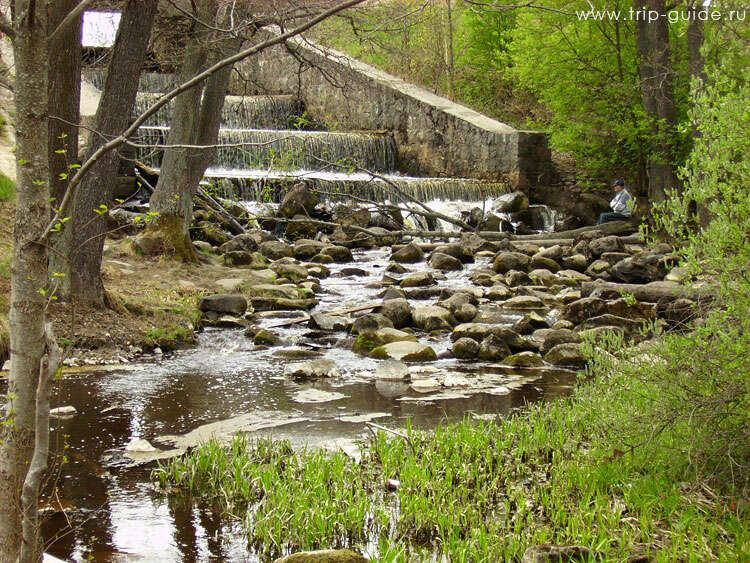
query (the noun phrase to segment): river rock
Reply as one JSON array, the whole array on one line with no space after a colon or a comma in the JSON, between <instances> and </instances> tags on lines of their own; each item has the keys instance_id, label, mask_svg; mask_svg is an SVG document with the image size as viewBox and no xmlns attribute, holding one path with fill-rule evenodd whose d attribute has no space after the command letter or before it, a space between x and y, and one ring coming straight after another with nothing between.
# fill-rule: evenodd
<instances>
[{"instance_id":1,"label":"river rock","mask_svg":"<svg viewBox=\"0 0 750 563\"><path fill-rule=\"evenodd\" d=\"M228 234L217 225L208 221L198 221L195 226L199 229L199 235L205 240L215 246L219 247L231 240L231 236Z\"/></svg>"},{"instance_id":2,"label":"river rock","mask_svg":"<svg viewBox=\"0 0 750 563\"><path fill-rule=\"evenodd\" d=\"M547 544L528 547L524 552L521 563L559 563L563 562L570 563L576 562L601 561L603 559L599 553L587 547L581 546L559 546Z\"/></svg>"},{"instance_id":3,"label":"river rock","mask_svg":"<svg viewBox=\"0 0 750 563\"><path fill-rule=\"evenodd\" d=\"M330 269L324 265L320 264L305 264L304 267L306 268L308 275L319 279L323 279L330 276Z\"/></svg>"},{"instance_id":4,"label":"river rock","mask_svg":"<svg viewBox=\"0 0 750 563\"><path fill-rule=\"evenodd\" d=\"M335 362L329 359L318 359L304 362L293 363L286 366L284 372L285 375L297 378L322 378L339 377L341 374Z\"/></svg>"},{"instance_id":5,"label":"river rock","mask_svg":"<svg viewBox=\"0 0 750 563\"><path fill-rule=\"evenodd\" d=\"M531 259L525 254L517 252L500 252L495 258L493 264L493 270L497 273L503 274L513 270L523 271L527 270Z\"/></svg>"},{"instance_id":6,"label":"river rock","mask_svg":"<svg viewBox=\"0 0 750 563\"><path fill-rule=\"evenodd\" d=\"M259 253L246 251L231 251L224 253L223 258L224 265L229 267L236 266L250 266L251 268L260 269L267 267L268 264L264 257Z\"/></svg>"},{"instance_id":7,"label":"river rock","mask_svg":"<svg viewBox=\"0 0 750 563\"><path fill-rule=\"evenodd\" d=\"M430 266L436 269L446 271L454 271L463 269L463 265L460 260L452 256L440 252L434 251L430 257L428 262Z\"/></svg>"},{"instance_id":8,"label":"river rock","mask_svg":"<svg viewBox=\"0 0 750 563\"><path fill-rule=\"evenodd\" d=\"M528 334L538 329L547 328L549 325L545 318L533 311L532 312L525 314L522 319L515 323L513 327L514 331L520 334Z\"/></svg>"},{"instance_id":9,"label":"river rock","mask_svg":"<svg viewBox=\"0 0 750 563\"><path fill-rule=\"evenodd\" d=\"M610 267L609 263L604 260L598 259L590 264L584 273L589 276L593 278L598 279L608 280L612 277L609 271Z\"/></svg>"},{"instance_id":10,"label":"river rock","mask_svg":"<svg viewBox=\"0 0 750 563\"><path fill-rule=\"evenodd\" d=\"M358 334L369 331L373 332L381 328L393 328L394 324L389 318L382 314L378 313L366 313L354 319L351 329L351 333Z\"/></svg>"},{"instance_id":11,"label":"river rock","mask_svg":"<svg viewBox=\"0 0 750 563\"><path fill-rule=\"evenodd\" d=\"M298 214L309 215L313 212L314 207L318 204L318 198L306 187L304 183L298 183L289 190L279 207L278 212L278 216L286 218L291 218Z\"/></svg>"},{"instance_id":12,"label":"river rock","mask_svg":"<svg viewBox=\"0 0 750 563\"><path fill-rule=\"evenodd\" d=\"M309 259L321 252L327 245L323 242L310 239L297 239L294 244L293 253L296 258L303 260Z\"/></svg>"},{"instance_id":13,"label":"river rock","mask_svg":"<svg viewBox=\"0 0 750 563\"><path fill-rule=\"evenodd\" d=\"M334 259L329 255L322 252L310 258L310 262L318 264L329 264L334 263Z\"/></svg>"},{"instance_id":14,"label":"river rock","mask_svg":"<svg viewBox=\"0 0 750 563\"><path fill-rule=\"evenodd\" d=\"M511 352L507 344L500 338L493 334L491 334L483 339L480 344L478 354L479 359L486 361L491 361L495 362L500 361L511 354Z\"/></svg>"},{"instance_id":15,"label":"river rock","mask_svg":"<svg viewBox=\"0 0 750 563\"><path fill-rule=\"evenodd\" d=\"M512 350L536 350L538 346L534 343L505 326L479 323L464 323L455 327L451 335L451 340L456 340L463 337L468 337L480 342L489 336L494 335L507 345Z\"/></svg>"},{"instance_id":16,"label":"river rock","mask_svg":"<svg viewBox=\"0 0 750 563\"><path fill-rule=\"evenodd\" d=\"M385 272L396 274L402 274L410 272L410 270L397 262L391 262L385 267Z\"/></svg>"},{"instance_id":17,"label":"river rock","mask_svg":"<svg viewBox=\"0 0 750 563\"><path fill-rule=\"evenodd\" d=\"M656 304L655 310L659 317L664 318L670 325L683 327L687 322L695 318L697 314L695 301L685 298L677 298L677 299L662 297Z\"/></svg>"},{"instance_id":18,"label":"river rock","mask_svg":"<svg viewBox=\"0 0 750 563\"><path fill-rule=\"evenodd\" d=\"M308 322L308 327L315 330L336 331L342 331L347 329L349 324L344 317L327 315L323 313L312 313Z\"/></svg>"},{"instance_id":19,"label":"river rock","mask_svg":"<svg viewBox=\"0 0 750 563\"><path fill-rule=\"evenodd\" d=\"M390 259L391 261L401 263L416 263L424 260L424 253L420 247L415 243L412 242L404 246L399 250L393 253Z\"/></svg>"},{"instance_id":20,"label":"river rock","mask_svg":"<svg viewBox=\"0 0 750 563\"><path fill-rule=\"evenodd\" d=\"M529 199L522 191L515 191L511 193L498 196L495 200L491 208L494 213L513 213L526 210L529 206Z\"/></svg>"},{"instance_id":21,"label":"river rock","mask_svg":"<svg viewBox=\"0 0 750 563\"><path fill-rule=\"evenodd\" d=\"M359 334L352 347L352 351L358 354L367 355L375 348L394 342L400 342L404 341L413 342L417 342L417 338L412 334L393 328L386 327L373 331L366 331Z\"/></svg>"},{"instance_id":22,"label":"river rock","mask_svg":"<svg viewBox=\"0 0 750 563\"><path fill-rule=\"evenodd\" d=\"M368 275L367 271L361 268L353 267L345 267L347 268L342 268L340 272L342 276L347 277L351 276L352 277L365 277Z\"/></svg>"},{"instance_id":23,"label":"river rock","mask_svg":"<svg viewBox=\"0 0 750 563\"><path fill-rule=\"evenodd\" d=\"M203 312L211 311L218 313L228 313L238 315L244 314L247 309L248 304L246 298L240 295L220 294L213 295L202 297L199 302L199 310Z\"/></svg>"},{"instance_id":24,"label":"river rock","mask_svg":"<svg viewBox=\"0 0 750 563\"><path fill-rule=\"evenodd\" d=\"M620 261L630 257L630 255L626 252L606 252L601 254L600 259L605 261L610 264L611 267Z\"/></svg>"},{"instance_id":25,"label":"river rock","mask_svg":"<svg viewBox=\"0 0 750 563\"><path fill-rule=\"evenodd\" d=\"M513 354L505 358L502 362L507 365L518 367L538 367L543 364L542 359L538 354L528 351Z\"/></svg>"},{"instance_id":26,"label":"river rock","mask_svg":"<svg viewBox=\"0 0 750 563\"><path fill-rule=\"evenodd\" d=\"M251 285L245 284L241 287L243 292L248 298L261 297L296 299L300 297L300 293L298 287L292 284L283 284L279 285L271 284L257 284Z\"/></svg>"},{"instance_id":27,"label":"river rock","mask_svg":"<svg viewBox=\"0 0 750 563\"><path fill-rule=\"evenodd\" d=\"M624 251L624 245L619 237L615 236L604 236L590 241L588 245L590 251L594 256L599 257L604 253L613 252L620 252Z\"/></svg>"},{"instance_id":28,"label":"river rock","mask_svg":"<svg viewBox=\"0 0 750 563\"><path fill-rule=\"evenodd\" d=\"M609 325L603 325L582 330L579 332L581 339L585 341L598 342L606 338L610 338L610 335L616 335L625 336L625 330L621 327Z\"/></svg>"},{"instance_id":29,"label":"river rock","mask_svg":"<svg viewBox=\"0 0 750 563\"><path fill-rule=\"evenodd\" d=\"M309 348L293 346L292 347L284 348L274 351L271 355L274 357L289 360L300 360L313 359L322 356L322 352Z\"/></svg>"},{"instance_id":30,"label":"river rock","mask_svg":"<svg viewBox=\"0 0 750 563\"><path fill-rule=\"evenodd\" d=\"M562 343L551 348L544 356L544 361L552 365L577 368L583 368L586 364L586 359L581 352L579 343Z\"/></svg>"},{"instance_id":31,"label":"river rock","mask_svg":"<svg viewBox=\"0 0 750 563\"><path fill-rule=\"evenodd\" d=\"M442 245L436 247L433 252L436 252L449 255L459 260L463 263L470 263L474 261L473 253L470 249L463 245L458 243L450 243Z\"/></svg>"},{"instance_id":32,"label":"river rock","mask_svg":"<svg viewBox=\"0 0 750 563\"><path fill-rule=\"evenodd\" d=\"M541 255L538 253L531 257L530 267L536 269L544 269L548 270L552 272L556 272L560 269L560 265L554 260Z\"/></svg>"},{"instance_id":33,"label":"river rock","mask_svg":"<svg viewBox=\"0 0 750 563\"><path fill-rule=\"evenodd\" d=\"M553 260L559 263L563 256L564 251L562 246L558 244L552 246L540 249L535 255Z\"/></svg>"},{"instance_id":34,"label":"river rock","mask_svg":"<svg viewBox=\"0 0 750 563\"><path fill-rule=\"evenodd\" d=\"M575 270L569 269L566 269L557 271L557 277L563 280L569 280L576 283L575 284L591 281L591 278L585 274Z\"/></svg>"},{"instance_id":35,"label":"river rock","mask_svg":"<svg viewBox=\"0 0 750 563\"><path fill-rule=\"evenodd\" d=\"M402 362L394 360L387 360L378 364L375 371L375 378L379 380L387 380L406 381L410 379L408 366Z\"/></svg>"},{"instance_id":36,"label":"river rock","mask_svg":"<svg viewBox=\"0 0 750 563\"><path fill-rule=\"evenodd\" d=\"M449 330L457 324L449 310L439 306L425 306L423 307L415 307L412 312L412 319L414 326L428 332L435 330Z\"/></svg>"},{"instance_id":37,"label":"river rock","mask_svg":"<svg viewBox=\"0 0 750 563\"><path fill-rule=\"evenodd\" d=\"M146 440L141 438L133 438L125 447L125 452L138 453L151 453L159 451Z\"/></svg>"},{"instance_id":38,"label":"river rock","mask_svg":"<svg viewBox=\"0 0 750 563\"><path fill-rule=\"evenodd\" d=\"M581 337L579 333L569 329L541 329L534 332L533 337L536 339L541 341L540 352L543 355L559 344L576 343L581 343Z\"/></svg>"},{"instance_id":39,"label":"river rock","mask_svg":"<svg viewBox=\"0 0 750 563\"><path fill-rule=\"evenodd\" d=\"M580 272L584 272L587 268L589 263L585 255L581 254L574 254L565 258L564 257L562 264L564 268Z\"/></svg>"},{"instance_id":40,"label":"river rock","mask_svg":"<svg viewBox=\"0 0 750 563\"><path fill-rule=\"evenodd\" d=\"M414 363L435 361L437 356L433 348L429 346L416 342L400 341L402 342L395 342L378 347L372 350L370 357L377 359L391 359L398 360L409 363L414 362Z\"/></svg>"},{"instance_id":41,"label":"river rock","mask_svg":"<svg viewBox=\"0 0 750 563\"><path fill-rule=\"evenodd\" d=\"M266 241L259 246L259 250L262 255L271 260L277 260L281 258L293 256L293 250L291 246L280 241Z\"/></svg>"},{"instance_id":42,"label":"river rock","mask_svg":"<svg viewBox=\"0 0 750 563\"><path fill-rule=\"evenodd\" d=\"M545 269L538 269L531 270L528 275L529 279L534 283L538 285L551 286L555 285L559 285L561 281L554 273L549 270Z\"/></svg>"},{"instance_id":43,"label":"river rock","mask_svg":"<svg viewBox=\"0 0 750 563\"><path fill-rule=\"evenodd\" d=\"M612 278L626 283L639 284L643 284L654 281L663 277L663 274L657 266L649 262L648 256L640 255L623 259L615 264L610 271Z\"/></svg>"},{"instance_id":44,"label":"river rock","mask_svg":"<svg viewBox=\"0 0 750 563\"><path fill-rule=\"evenodd\" d=\"M365 208L359 208L353 212L343 213L337 213L336 221L343 226L355 226L363 228L367 228L369 226L371 219L371 213Z\"/></svg>"},{"instance_id":45,"label":"river rock","mask_svg":"<svg viewBox=\"0 0 750 563\"><path fill-rule=\"evenodd\" d=\"M353 259L352 251L348 248L343 246L334 246L325 247L321 252L322 254L330 256L334 262L341 263L351 262Z\"/></svg>"},{"instance_id":46,"label":"river rock","mask_svg":"<svg viewBox=\"0 0 750 563\"><path fill-rule=\"evenodd\" d=\"M270 265L270 269L279 276L294 281L302 280L307 278L310 272L307 268L299 264L291 262L281 262L277 261Z\"/></svg>"},{"instance_id":47,"label":"river rock","mask_svg":"<svg viewBox=\"0 0 750 563\"><path fill-rule=\"evenodd\" d=\"M471 322L477 316L478 312L478 308L470 303L466 303L459 306L453 313L453 315L457 322L462 323Z\"/></svg>"},{"instance_id":48,"label":"river rock","mask_svg":"<svg viewBox=\"0 0 750 563\"><path fill-rule=\"evenodd\" d=\"M478 355L480 347L479 343L473 339L463 337L465 338L460 338L455 341L452 346L453 355L458 359L471 360L475 359Z\"/></svg>"},{"instance_id":49,"label":"river rock","mask_svg":"<svg viewBox=\"0 0 750 563\"><path fill-rule=\"evenodd\" d=\"M235 251L240 251L253 252L258 250L260 244L267 241L272 240L272 235L266 231L259 229L254 229L235 236L229 241L219 247L220 252L225 253Z\"/></svg>"},{"instance_id":50,"label":"river rock","mask_svg":"<svg viewBox=\"0 0 750 563\"><path fill-rule=\"evenodd\" d=\"M255 334L253 338L253 343L257 345L274 346L280 344L281 340L278 335L269 330L265 329L259 329Z\"/></svg>"},{"instance_id":51,"label":"river rock","mask_svg":"<svg viewBox=\"0 0 750 563\"><path fill-rule=\"evenodd\" d=\"M604 309L606 305L605 301L596 297L587 297L576 300L566 306L562 314L562 318L576 324L583 322L587 318L599 315Z\"/></svg>"},{"instance_id":52,"label":"river rock","mask_svg":"<svg viewBox=\"0 0 750 563\"><path fill-rule=\"evenodd\" d=\"M588 319L578 325L575 329L581 332L591 328L605 326L611 326L620 327L627 335L632 335L638 332L644 325L645 320L631 319L610 314L602 314Z\"/></svg>"},{"instance_id":53,"label":"river rock","mask_svg":"<svg viewBox=\"0 0 750 563\"><path fill-rule=\"evenodd\" d=\"M400 282L400 286L405 288L410 287L414 287L429 286L434 284L435 282L434 276L429 272L417 272L412 274L411 274L405 278Z\"/></svg>"},{"instance_id":54,"label":"river rock","mask_svg":"<svg viewBox=\"0 0 750 563\"><path fill-rule=\"evenodd\" d=\"M455 313L462 306L466 304L477 304L477 298L471 293L464 291L458 291L450 295L447 299L440 300L438 305L448 310L452 313Z\"/></svg>"},{"instance_id":55,"label":"river rock","mask_svg":"<svg viewBox=\"0 0 750 563\"><path fill-rule=\"evenodd\" d=\"M504 300L509 298L512 294L509 288L503 283L495 283L487 292L486 297L491 300L496 301Z\"/></svg>"},{"instance_id":56,"label":"river rock","mask_svg":"<svg viewBox=\"0 0 750 563\"><path fill-rule=\"evenodd\" d=\"M544 309L546 304L538 297L527 295L519 295L505 301L500 304L503 308L514 309Z\"/></svg>"},{"instance_id":57,"label":"river rock","mask_svg":"<svg viewBox=\"0 0 750 563\"><path fill-rule=\"evenodd\" d=\"M396 298L385 300L377 310L378 312L390 320L395 328L402 328L411 324L412 320L412 309L407 300L403 298Z\"/></svg>"}]
</instances>

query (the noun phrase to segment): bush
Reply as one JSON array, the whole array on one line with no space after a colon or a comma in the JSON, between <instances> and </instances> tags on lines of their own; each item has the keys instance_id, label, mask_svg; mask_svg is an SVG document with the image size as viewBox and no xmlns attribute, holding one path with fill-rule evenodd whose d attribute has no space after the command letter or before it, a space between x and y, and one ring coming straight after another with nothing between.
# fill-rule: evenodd
<instances>
[{"instance_id":1,"label":"bush","mask_svg":"<svg viewBox=\"0 0 750 563\"><path fill-rule=\"evenodd\" d=\"M0 201L7 201L13 198L15 194L15 183L1 172L0 173Z\"/></svg>"}]
</instances>

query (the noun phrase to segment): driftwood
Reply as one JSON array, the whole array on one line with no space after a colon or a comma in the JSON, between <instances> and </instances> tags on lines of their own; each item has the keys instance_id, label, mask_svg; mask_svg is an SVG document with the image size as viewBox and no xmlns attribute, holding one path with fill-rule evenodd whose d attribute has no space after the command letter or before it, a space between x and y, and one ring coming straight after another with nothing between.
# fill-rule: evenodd
<instances>
[{"instance_id":1,"label":"driftwood","mask_svg":"<svg viewBox=\"0 0 750 563\"><path fill-rule=\"evenodd\" d=\"M342 316L351 313L376 308L382 304L379 302L345 309L336 310L331 312L322 313L329 316ZM298 317L268 326L267 328L277 328L289 326L310 320L311 316L306 314L304 316Z\"/></svg>"},{"instance_id":2,"label":"driftwood","mask_svg":"<svg viewBox=\"0 0 750 563\"><path fill-rule=\"evenodd\" d=\"M561 239L574 239L585 233L593 231L600 231L605 235L620 235L633 233L638 228L628 221L614 221L599 225L587 226L565 231L524 235L515 235L511 236L511 240L517 240L521 241L532 240Z\"/></svg>"}]
</instances>

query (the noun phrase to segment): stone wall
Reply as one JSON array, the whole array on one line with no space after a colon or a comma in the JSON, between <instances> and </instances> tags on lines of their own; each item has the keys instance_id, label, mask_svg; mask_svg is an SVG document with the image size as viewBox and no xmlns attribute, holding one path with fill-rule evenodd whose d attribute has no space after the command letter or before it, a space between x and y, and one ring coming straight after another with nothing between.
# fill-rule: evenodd
<instances>
[{"instance_id":1,"label":"stone wall","mask_svg":"<svg viewBox=\"0 0 750 563\"><path fill-rule=\"evenodd\" d=\"M387 130L392 132L398 146L402 170L416 175L461 177L506 180L519 187L527 187L548 181L551 167L546 135L542 132L518 130L333 50L322 48L300 37L264 51L239 65L232 87L232 94L289 93L300 95L310 115L339 129L360 130ZM264 39L277 31L266 28Z\"/></svg>"}]
</instances>

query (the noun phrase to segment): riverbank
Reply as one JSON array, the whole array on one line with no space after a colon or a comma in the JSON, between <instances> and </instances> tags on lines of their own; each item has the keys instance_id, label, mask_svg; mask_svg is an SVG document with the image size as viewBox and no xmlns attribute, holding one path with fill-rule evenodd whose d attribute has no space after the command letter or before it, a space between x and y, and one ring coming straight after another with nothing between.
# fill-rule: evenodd
<instances>
[{"instance_id":1,"label":"riverbank","mask_svg":"<svg viewBox=\"0 0 750 563\"><path fill-rule=\"evenodd\" d=\"M351 547L381 561L420 560L440 552L451 560L498 561L518 559L538 545L580 546L581 560L634 561L712 560L741 561L750 555L748 506L742 488L719 488L687 452L696 452L698 435L687 436L688 423L680 420L634 442L627 441L643 422L644 398L669 392L665 380L634 377L634 373L664 359L681 336L669 336L632 348L600 354L573 397L534 405L503 420L469 420L428 431L379 432L363 449L359 463L342 453L294 452L287 443L237 438L228 449L211 442L155 471L154 476L172 497L213 506L242 523L250 544L264 557L272 558L300 550Z\"/></svg>"}]
</instances>

